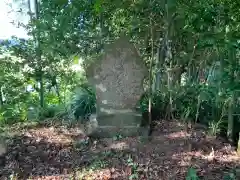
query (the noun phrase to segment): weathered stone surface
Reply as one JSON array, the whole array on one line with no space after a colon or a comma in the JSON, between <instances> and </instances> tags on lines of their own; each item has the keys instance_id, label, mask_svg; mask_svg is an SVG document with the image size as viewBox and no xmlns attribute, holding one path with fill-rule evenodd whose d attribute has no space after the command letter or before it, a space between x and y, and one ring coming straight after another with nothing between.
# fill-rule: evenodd
<instances>
[{"instance_id":1,"label":"weathered stone surface","mask_svg":"<svg viewBox=\"0 0 240 180\"><path fill-rule=\"evenodd\" d=\"M100 126L106 126L119 127L123 128L129 126L133 126L137 127L138 124L140 124L141 115L136 113L135 110L136 105L140 98L143 92L143 82L144 78L147 73L147 69L138 54L138 53L133 44L132 45L126 37L122 37L114 42L113 44L106 46L104 53L89 69L87 73L89 81L91 82L94 87L96 91L97 101L97 119Z\"/></svg>"}]
</instances>

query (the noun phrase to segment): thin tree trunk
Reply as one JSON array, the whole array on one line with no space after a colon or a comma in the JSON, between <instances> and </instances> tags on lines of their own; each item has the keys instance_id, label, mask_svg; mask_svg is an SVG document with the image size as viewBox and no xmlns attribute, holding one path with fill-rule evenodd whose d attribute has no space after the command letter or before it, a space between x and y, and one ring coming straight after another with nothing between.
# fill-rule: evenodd
<instances>
[{"instance_id":1,"label":"thin tree trunk","mask_svg":"<svg viewBox=\"0 0 240 180\"><path fill-rule=\"evenodd\" d=\"M153 87L155 87L154 91L155 91L159 90L160 86L160 70L159 66L160 60L160 47L157 48L156 61L156 65L155 80L155 86Z\"/></svg>"},{"instance_id":2,"label":"thin tree trunk","mask_svg":"<svg viewBox=\"0 0 240 180\"><path fill-rule=\"evenodd\" d=\"M169 62L170 60L170 65L168 70L167 71L167 83L169 95L169 104L167 112L167 114L166 118L170 120L171 118L172 120L172 112L173 106L172 102L173 104L172 100L173 102L172 97L172 71L173 65L172 65L173 63L171 57L169 56L171 52L170 46L168 42L167 44L167 53L168 51L167 55L168 54L167 58Z\"/></svg>"},{"instance_id":3,"label":"thin tree trunk","mask_svg":"<svg viewBox=\"0 0 240 180\"><path fill-rule=\"evenodd\" d=\"M152 15L150 18L151 34L151 46L152 44L151 50L152 48L151 55L149 71L149 94L148 115L149 126L149 131L148 135L151 136L152 134L153 129L152 114L151 109L152 111L152 71L153 67L154 51L154 35L153 28Z\"/></svg>"},{"instance_id":4,"label":"thin tree trunk","mask_svg":"<svg viewBox=\"0 0 240 180\"><path fill-rule=\"evenodd\" d=\"M39 97L40 95L40 107L43 108L44 106L44 84L43 79L43 75L42 72L39 78L40 88Z\"/></svg>"},{"instance_id":5,"label":"thin tree trunk","mask_svg":"<svg viewBox=\"0 0 240 180\"><path fill-rule=\"evenodd\" d=\"M40 72L39 75L40 75L39 79L40 87L40 107L44 108L44 87L43 76L41 60L40 38L40 34L38 26L35 28L37 28L35 41L36 45L36 52L37 62L39 63L38 68L38 72ZM38 0L36 0L34 2L35 10L35 14L37 21L39 18L39 7Z\"/></svg>"},{"instance_id":6,"label":"thin tree trunk","mask_svg":"<svg viewBox=\"0 0 240 180\"><path fill-rule=\"evenodd\" d=\"M39 82L40 86L39 96L40 102L40 107L44 108L44 88L43 75L41 61L41 57L40 40L40 34L37 25L36 30L37 28L36 34L33 34L33 38L35 42L36 56L38 64L38 66L35 70L37 78L37 82ZM34 0L35 15L36 19L39 19L39 9L38 0ZM28 4L30 19L31 22L33 22L33 15L31 7L31 0L28 0Z\"/></svg>"},{"instance_id":7,"label":"thin tree trunk","mask_svg":"<svg viewBox=\"0 0 240 180\"><path fill-rule=\"evenodd\" d=\"M233 140L233 136L234 128L237 128L235 127L234 126L234 107L236 103L236 96L234 90L232 92L231 100L229 104L228 113L228 129L227 136L228 134L228 138L231 142ZM231 63L232 67L231 65L230 83L233 84L234 82L234 70L236 63L236 52L234 48L232 47L230 47L229 54L229 59Z\"/></svg>"},{"instance_id":8,"label":"thin tree trunk","mask_svg":"<svg viewBox=\"0 0 240 180\"><path fill-rule=\"evenodd\" d=\"M164 39L162 44L160 39L159 41L159 47L157 48L156 61L156 66L155 81L155 91L159 90L160 89L161 81L161 76L162 72L161 70L161 66L163 66L164 62L165 55L165 51L164 51L166 43L165 44L165 40Z\"/></svg>"},{"instance_id":9,"label":"thin tree trunk","mask_svg":"<svg viewBox=\"0 0 240 180\"><path fill-rule=\"evenodd\" d=\"M0 109L3 105L3 100L2 87L0 85Z\"/></svg>"},{"instance_id":10,"label":"thin tree trunk","mask_svg":"<svg viewBox=\"0 0 240 180\"><path fill-rule=\"evenodd\" d=\"M59 86L57 82L56 82L55 86L57 95L58 96L59 104L63 103L62 102L62 99L61 98Z\"/></svg>"}]
</instances>

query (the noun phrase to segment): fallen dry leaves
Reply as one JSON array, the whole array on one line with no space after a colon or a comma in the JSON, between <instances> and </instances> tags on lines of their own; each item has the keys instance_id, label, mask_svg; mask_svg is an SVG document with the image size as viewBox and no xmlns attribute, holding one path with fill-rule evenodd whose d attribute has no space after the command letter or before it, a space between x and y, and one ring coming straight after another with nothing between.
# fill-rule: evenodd
<instances>
[{"instance_id":1,"label":"fallen dry leaves","mask_svg":"<svg viewBox=\"0 0 240 180\"><path fill-rule=\"evenodd\" d=\"M197 130L191 138L189 134L184 131L184 126L178 123L162 121L158 128L154 133L150 142L143 138L135 137L130 137L115 141L112 139L104 139L83 145L79 148L73 145L77 141L85 142L85 137L81 134L81 130L77 128L67 128L63 126L37 127L24 131L20 134L9 141L9 146L7 158L7 163L4 167L0 167L0 175L1 179L9 177L12 173L17 174L17 179L39 179L43 180L74 179L97 179L95 180L127 179L131 176L141 180L149 179L164 180L178 179L179 180L185 179L186 173L189 167L194 167L197 171L199 176L209 180L214 179L222 179L224 174L228 171L236 167L240 164L240 159L230 145L215 139L211 137L207 137L202 129ZM189 144L191 144L192 150L188 152Z\"/></svg>"}]
</instances>

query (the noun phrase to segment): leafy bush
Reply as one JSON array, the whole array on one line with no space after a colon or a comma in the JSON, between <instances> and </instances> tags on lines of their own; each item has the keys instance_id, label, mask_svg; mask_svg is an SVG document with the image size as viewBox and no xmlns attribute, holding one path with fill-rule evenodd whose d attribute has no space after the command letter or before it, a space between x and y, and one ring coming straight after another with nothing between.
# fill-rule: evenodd
<instances>
[{"instance_id":1,"label":"leafy bush","mask_svg":"<svg viewBox=\"0 0 240 180\"><path fill-rule=\"evenodd\" d=\"M195 169L193 168L189 168L187 174L186 180L199 180L199 176L198 178L197 173Z\"/></svg>"},{"instance_id":2,"label":"leafy bush","mask_svg":"<svg viewBox=\"0 0 240 180\"><path fill-rule=\"evenodd\" d=\"M176 117L178 118L183 116L184 113L185 115L187 110L188 112L188 116L187 118L191 120L195 120L199 103L198 104L199 99L200 89L201 89L200 85L196 84L188 84L186 85L181 87L177 89L176 90L176 97L173 97L173 99L175 106L174 110L175 112Z\"/></svg>"},{"instance_id":3,"label":"leafy bush","mask_svg":"<svg viewBox=\"0 0 240 180\"><path fill-rule=\"evenodd\" d=\"M18 122L22 122L26 120L27 118L27 111L25 106L23 105L25 104L17 104L15 105L5 105L1 107L0 112L0 123L3 124L13 124Z\"/></svg>"},{"instance_id":4,"label":"leafy bush","mask_svg":"<svg viewBox=\"0 0 240 180\"><path fill-rule=\"evenodd\" d=\"M48 118L52 118L60 114L62 114L66 113L66 108L65 110L64 105L60 104L61 105L49 105L48 107L44 108L41 110L40 109L39 118L41 120Z\"/></svg>"},{"instance_id":5,"label":"leafy bush","mask_svg":"<svg viewBox=\"0 0 240 180\"><path fill-rule=\"evenodd\" d=\"M220 135L226 137L227 133L228 120L229 108L229 104L231 100L231 96L232 92L228 90L220 91L218 87L214 85L210 85L202 84L194 83L196 84L187 84L180 86L173 87L173 90L171 90L172 108L172 113L174 118L184 120L191 121L195 121L199 123L203 124L209 127L211 134L216 135ZM153 93L152 109L152 113L156 116L163 118L168 110L170 93L168 89L164 89L166 90L158 91ZM140 103L140 109L143 114L148 112L148 95L147 93L142 96ZM240 110L239 99L234 106L234 118L237 119L240 117L239 114ZM240 128L238 128L235 134L239 134L237 133L240 132ZM239 123L233 127L239 127L240 121L239 119ZM237 123L238 119L233 122ZM149 119L145 117L146 121Z\"/></svg>"},{"instance_id":6,"label":"leafy bush","mask_svg":"<svg viewBox=\"0 0 240 180\"><path fill-rule=\"evenodd\" d=\"M47 93L46 92L45 99L46 104L51 106L52 105L58 105L59 101L58 96L56 94L52 93Z\"/></svg>"},{"instance_id":7,"label":"leafy bush","mask_svg":"<svg viewBox=\"0 0 240 180\"><path fill-rule=\"evenodd\" d=\"M83 84L78 88L76 90L73 94L71 101L71 108L73 112L74 116L78 121L80 119L78 118L85 119L91 114L96 112L96 98L95 93L91 87L87 84Z\"/></svg>"},{"instance_id":8,"label":"leafy bush","mask_svg":"<svg viewBox=\"0 0 240 180\"><path fill-rule=\"evenodd\" d=\"M154 93L153 94L152 102L151 117L152 115L151 119L154 121L156 121L162 118L164 118L166 111L166 107L167 103L165 102L165 98L166 98L165 94L164 94L159 91L158 91ZM140 102L140 110L142 114L141 128L142 127L147 126L149 123L149 116L148 111L149 97L147 93L144 93L141 98L139 104Z\"/></svg>"},{"instance_id":9,"label":"leafy bush","mask_svg":"<svg viewBox=\"0 0 240 180\"><path fill-rule=\"evenodd\" d=\"M76 120L83 119L87 119L89 115L95 112L96 112L96 105L95 107L96 101L95 94L92 88L87 84L82 84L81 86L76 89L69 100L68 99L69 102L65 104L58 104L58 99L57 95L47 94L46 99L47 103L45 108L41 109L39 113L38 114L38 118L41 120L48 118L52 118L56 116L62 118L62 116L67 117L68 121L70 118L72 122L73 118L74 120L73 115L74 116ZM35 108L39 109L38 107Z\"/></svg>"},{"instance_id":10,"label":"leafy bush","mask_svg":"<svg viewBox=\"0 0 240 180\"><path fill-rule=\"evenodd\" d=\"M216 136L220 134L222 128L226 128L223 126L223 121L221 120L217 120L219 121L210 121L208 127L209 134L213 136Z\"/></svg>"},{"instance_id":11,"label":"leafy bush","mask_svg":"<svg viewBox=\"0 0 240 180\"><path fill-rule=\"evenodd\" d=\"M153 93L152 98L152 109L158 111L158 115L161 117L164 117L166 110L167 103L166 100L167 95L160 91L157 91ZM141 112L148 112L149 97L147 93L144 93L141 98L140 101L140 108Z\"/></svg>"},{"instance_id":12,"label":"leafy bush","mask_svg":"<svg viewBox=\"0 0 240 180\"><path fill-rule=\"evenodd\" d=\"M176 90L176 97L173 97L173 103L175 106L175 114L176 118L180 118L188 112L188 116L187 119L190 120L195 121L208 126L211 121L223 121L221 124L224 124L224 122L226 114L226 106L227 96L222 94L223 95L219 95L218 90L218 89L212 86L200 84L185 84L187 85L183 86Z\"/></svg>"},{"instance_id":13,"label":"leafy bush","mask_svg":"<svg viewBox=\"0 0 240 180\"><path fill-rule=\"evenodd\" d=\"M39 118L42 119L49 118L53 118L55 116L56 112L56 108L53 106L48 106L50 107L44 108L40 111Z\"/></svg>"}]
</instances>

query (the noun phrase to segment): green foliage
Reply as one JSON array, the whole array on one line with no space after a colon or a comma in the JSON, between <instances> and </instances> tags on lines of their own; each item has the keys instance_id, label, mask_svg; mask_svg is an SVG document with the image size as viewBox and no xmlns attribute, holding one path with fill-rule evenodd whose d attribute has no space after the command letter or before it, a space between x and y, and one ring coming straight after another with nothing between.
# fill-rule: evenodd
<instances>
[{"instance_id":1,"label":"green foliage","mask_svg":"<svg viewBox=\"0 0 240 180\"><path fill-rule=\"evenodd\" d=\"M177 117L182 117L182 115L186 116L187 113L187 119L195 120L195 115L197 114L198 104L198 98L200 93L201 87L201 85L197 84L188 84L184 86L183 86L178 89L178 93L174 94L177 96L172 98L174 99L176 105L175 110L176 111L175 113Z\"/></svg>"},{"instance_id":2,"label":"green foliage","mask_svg":"<svg viewBox=\"0 0 240 180\"><path fill-rule=\"evenodd\" d=\"M228 118L240 111L239 99L232 96L239 97L240 82L239 47L239 28L238 24L240 17L238 6L238 1L221 0L197 1L174 1L129 1L105 0L87 1L83 0L75 1L68 1L64 0L58 1L51 0L49 1L40 1L39 16L37 20L33 18L25 27L30 35L38 35L41 58L37 56L38 49L36 48L34 39L25 40L14 38L17 44L10 46L6 41L4 46L0 46L0 86L1 90L0 99L1 112L11 111L13 116L17 114L25 114L26 107L34 106L38 108L37 104L41 96L39 85L40 81L43 85L45 104L47 109L53 105L58 105L70 103L69 113L73 111L76 118L83 118L88 114L95 111L95 96L93 91L85 87L81 87L71 96L72 91L82 82L70 66L78 63L78 57L84 59L82 65L86 65L102 52L103 44L108 44L123 34L127 34L138 49L141 56L148 66L152 50L154 54L154 76L159 73L161 86L153 95L153 108L163 119L169 111L175 118L200 122L215 128L220 120L226 128ZM147 112L148 106L148 96L144 94L140 104L141 112ZM46 117L51 117L56 113L51 108L45 112ZM34 87L32 92L26 92L26 87L29 83ZM204 82L200 82L200 72L204 72ZM23 106L22 113L16 113L19 106ZM185 84L179 82L185 73ZM154 46L151 50L150 42L152 38ZM22 8L26 13L30 10L26 7ZM214 134L220 131L214 129ZM181 72L176 71L181 68ZM3 120L8 115L4 115ZM5 108L10 106L13 108Z\"/></svg>"},{"instance_id":3,"label":"green foliage","mask_svg":"<svg viewBox=\"0 0 240 180\"><path fill-rule=\"evenodd\" d=\"M197 172L194 168L190 167L192 168L189 168L187 173L186 180L197 180L201 179L197 176ZM223 180L236 180L236 177L234 172L230 172L226 174L225 175L223 178Z\"/></svg>"},{"instance_id":4,"label":"green foliage","mask_svg":"<svg viewBox=\"0 0 240 180\"><path fill-rule=\"evenodd\" d=\"M19 106L18 104L14 106L12 105L6 105L1 108L0 113L0 123L1 125L8 124L13 124L19 122L23 122L27 120L27 111L25 106L24 108L24 104L21 106Z\"/></svg>"},{"instance_id":5,"label":"green foliage","mask_svg":"<svg viewBox=\"0 0 240 180\"><path fill-rule=\"evenodd\" d=\"M112 138L114 139L112 140L116 141L120 140L124 137L120 134L118 134Z\"/></svg>"},{"instance_id":6,"label":"green foliage","mask_svg":"<svg viewBox=\"0 0 240 180\"><path fill-rule=\"evenodd\" d=\"M199 180L199 176L198 178L197 173L195 169L191 167L191 168L188 169L186 180Z\"/></svg>"},{"instance_id":7,"label":"green foliage","mask_svg":"<svg viewBox=\"0 0 240 180\"><path fill-rule=\"evenodd\" d=\"M159 113L159 115L164 115L166 111L166 107L168 102L167 95L168 94L160 91L157 91L152 94L153 98L152 96L152 109L156 109ZM146 94L143 94L141 98L139 104L140 102L140 108L141 112L148 112L148 93L144 93Z\"/></svg>"},{"instance_id":8,"label":"green foliage","mask_svg":"<svg viewBox=\"0 0 240 180\"><path fill-rule=\"evenodd\" d=\"M219 90L216 86L216 84L206 85L208 84L194 83L195 84L189 83L181 86L176 86L172 91L172 107L173 105L172 113L175 119L180 119L185 122L189 121L201 123L207 126L210 134L216 136L220 135L225 137L227 133L228 123L227 119L228 117L228 111L230 103L230 98L231 92L219 92ZM164 118L167 111L167 108L170 103L168 97L169 95L167 91L158 91L153 94L152 113L155 117L157 113L158 118ZM148 98L145 94L140 101L140 107L142 112L148 112ZM236 112L240 112L239 101L236 102L238 103L234 105L235 109L236 110L233 112L235 120L239 116ZM240 128L235 129L240 125L235 124L234 126L235 130L233 130L236 135Z\"/></svg>"},{"instance_id":9,"label":"green foliage","mask_svg":"<svg viewBox=\"0 0 240 180\"><path fill-rule=\"evenodd\" d=\"M50 105L40 110L38 117L41 120L43 120L47 118L52 118L57 117L62 115L60 114L65 114L66 112L66 110L63 104L62 106L61 104L59 105L51 104L53 105Z\"/></svg>"},{"instance_id":10,"label":"green foliage","mask_svg":"<svg viewBox=\"0 0 240 180\"><path fill-rule=\"evenodd\" d=\"M219 121L210 121L208 127L209 130L208 131L210 135L215 136L219 135L220 134L222 129L225 128L225 129L228 128L223 126L223 121L221 120L217 120Z\"/></svg>"},{"instance_id":11,"label":"green foliage","mask_svg":"<svg viewBox=\"0 0 240 180\"><path fill-rule=\"evenodd\" d=\"M56 93L50 92L52 93L47 93L45 97L45 101L47 105L58 105L59 103L59 99Z\"/></svg>"},{"instance_id":12,"label":"green foliage","mask_svg":"<svg viewBox=\"0 0 240 180\"><path fill-rule=\"evenodd\" d=\"M53 118L56 114L56 107L52 106L45 108L40 111L39 117L40 119Z\"/></svg>"},{"instance_id":13,"label":"green foliage","mask_svg":"<svg viewBox=\"0 0 240 180\"><path fill-rule=\"evenodd\" d=\"M223 179L224 180L237 180L237 178L236 178L234 173L230 173L226 175L225 175Z\"/></svg>"},{"instance_id":14,"label":"green foliage","mask_svg":"<svg viewBox=\"0 0 240 180\"><path fill-rule=\"evenodd\" d=\"M71 108L75 117L78 121L79 118L85 119L89 115L96 112L96 97L94 92L92 88L87 84L84 84L79 87L75 91L72 97L71 102Z\"/></svg>"},{"instance_id":15,"label":"green foliage","mask_svg":"<svg viewBox=\"0 0 240 180\"><path fill-rule=\"evenodd\" d=\"M196 121L207 125L211 134L216 135L227 129L229 119L234 121L233 135L238 136L240 126L239 122L240 102L239 96L240 82L240 55L239 46L240 28L239 23L240 19L239 0L198 0L140 1L97 0L93 1L79 0L74 1L64 0L39 0L39 15L37 19L34 18L25 25L28 34L37 37L26 40L14 38L15 44L11 45L7 42L0 46L0 125L22 122L27 119L34 120L27 115L32 106L39 119L51 118L65 113L69 116L73 113L76 119L87 119L88 114L96 112L96 102L94 90L84 83L86 79L84 73L73 71L71 66L79 64L79 56L83 59L83 65L87 65L91 61L95 60L103 50L103 45L110 43L123 34L128 34L147 66L151 57L151 51L154 55L153 70L153 77L158 71L160 78L159 82L160 86L153 94L152 107L156 115L163 119L169 111L175 118L187 121ZM137 165L130 156L127 162L133 173L130 178L138 180ZM142 112L148 112L148 95L144 94L140 102L140 108ZM190 168L187 175L187 180L199 179L195 170ZM104 162L96 161L94 168L102 168L106 166ZM39 108L39 103L44 97L45 108ZM223 179L236 179L233 174L229 174ZM204 71L204 82L200 82L200 73ZM28 85L32 85L32 91L26 91ZM27 6L21 9L25 12L29 11ZM181 83L185 73L185 84ZM151 38L154 45L152 50L151 43ZM38 84L42 84L42 90ZM115 139L121 139L118 135ZM39 43L35 43L37 38ZM178 72L179 68L183 69Z\"/></svg>"},{"instance_id":16,"label":"green foliage","mask_svg":"<svg viewBox=\"0 0 240 180\"><path fill-rule=\"evenodd\" d=\"M127 160L127 164L131 169L132 174L129 176L129 178L130 180L134 179L138 179L139 177L137 170L138 168L138 164L135 162L134 161L131 156L130 154Z\"/></svg>"}]
</instances>

